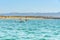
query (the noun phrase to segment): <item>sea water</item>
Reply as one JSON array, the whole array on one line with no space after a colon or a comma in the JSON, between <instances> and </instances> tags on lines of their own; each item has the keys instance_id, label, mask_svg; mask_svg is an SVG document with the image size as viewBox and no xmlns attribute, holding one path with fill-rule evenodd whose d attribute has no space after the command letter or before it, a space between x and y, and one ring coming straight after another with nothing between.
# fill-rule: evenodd
<instances>
[{"instance_id":1,"label":"sea water","mask_svg":"<svg viewBox=\"0 0 60 40\"><path fill-rule=\"evenodd\" d=\"M28 20L24 20L14 19L0 19L0 40L60 40L60 19L37 19L31 20L33 19Z\"/></svg>"}]
</instances>

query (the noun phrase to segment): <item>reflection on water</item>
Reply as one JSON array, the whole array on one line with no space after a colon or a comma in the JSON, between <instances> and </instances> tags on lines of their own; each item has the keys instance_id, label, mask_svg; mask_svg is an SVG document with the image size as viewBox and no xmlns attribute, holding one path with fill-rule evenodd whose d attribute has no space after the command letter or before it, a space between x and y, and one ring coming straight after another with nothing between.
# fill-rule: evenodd
<instances>
[{"instance_id":1,"label":"reflection on water","mask_svg":"<svg viewBox=\"0 0 60 40\"><path fill-rule=\"evenodd\" d=\"M60 20L56 19L55 21L55 19L51 19L41 20L26 20L28 21L22 20L24 21L17 19L0 19L0 40L60 40Z\"/></svg>"}]
</instances>

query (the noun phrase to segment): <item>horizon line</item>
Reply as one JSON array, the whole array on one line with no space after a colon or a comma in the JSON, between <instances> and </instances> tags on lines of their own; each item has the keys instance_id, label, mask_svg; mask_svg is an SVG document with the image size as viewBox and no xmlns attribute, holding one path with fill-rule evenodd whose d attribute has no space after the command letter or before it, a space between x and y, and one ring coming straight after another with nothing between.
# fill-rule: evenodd
<instances>
[{"instance_id":1,"label":"horizon line","mask_svg":"<svg viewBox=\"0 0 60 40\"><path fill-rule=\"evenodd\" d=\"M7 13L60 13L60 12L4 12ZM0 14L4 14L2 13L0 13Z\"/></svg>"}]
</instances>

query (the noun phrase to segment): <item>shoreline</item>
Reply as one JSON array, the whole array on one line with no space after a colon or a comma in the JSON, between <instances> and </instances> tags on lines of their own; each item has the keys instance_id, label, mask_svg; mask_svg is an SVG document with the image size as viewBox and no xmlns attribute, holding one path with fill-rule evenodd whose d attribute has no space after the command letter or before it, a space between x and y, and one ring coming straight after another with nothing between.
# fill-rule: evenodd
<instances>
[{"instance_id":1,"label":"shoreline","mask_svg":"<svg viewBox=\"0 0 60 40\"><path fill-rule=\"evenodd\" d=\"M0 16L0 19L60 19L60 17L54 17L48 16L50 17L46 16Z\"/></svg>"}]
</instances>

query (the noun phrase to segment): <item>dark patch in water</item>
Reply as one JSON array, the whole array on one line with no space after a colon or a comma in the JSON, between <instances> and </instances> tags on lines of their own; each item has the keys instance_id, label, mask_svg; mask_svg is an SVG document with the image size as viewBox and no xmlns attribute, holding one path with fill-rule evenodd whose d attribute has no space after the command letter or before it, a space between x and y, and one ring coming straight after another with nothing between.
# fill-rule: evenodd
<instances>
[{"instance_id":1,"label":"dark patch in water","mask_svg":"<svg viewBox=\"0 0 60 40\"><path fill-rule=\"evenodd\" d=\"M47 40L43 38L40 38L42 39L38 39L41 40Z\"/></svg>"},{"instance_id":2,"label":"dark patch in water","mask_svg":"<svg viewBox=\"0 0 60 40\"><path fill-rule=\"evenodd\" d=\"M52 37L50 35L46 35L43 37Z\"/></svg>"},{"instance_id":3,"label":"dark patch in water","mask_svg":"<svg viewBox=\"0 0 60 40\"><path fill-rule=\"evenodd\" d=\"M15 39L4 39L7 40L17 40Z\"/></svg>"},{"instance_id":4,"label":"dark patch in water","mask_svg":"<svg viewBox=\"0 0 60 40\"><path fill-rule=\"evenodd\" d=\"M21 20L20 23L24 23L25 22Z\"/></svg>"},{"instance_id":5,"label":"dark patch in water","mask_svg":"<svg viewBox=\"0 0 60 40\"><path fill-rule=\"evenodd\" d=\"M58 35L60 34L56 32L55 34L54 32L54 35Z\"/></svg>"},{"instance_id":6,"label":"dark patch in water","mask_svg":"<svg viewBox=\"0 0 60 40\"><path fill-rule=\"evenodd\" d=\"M6 28L9 30L13 30L13 28Z\"/></svg>"}]
</instances>

